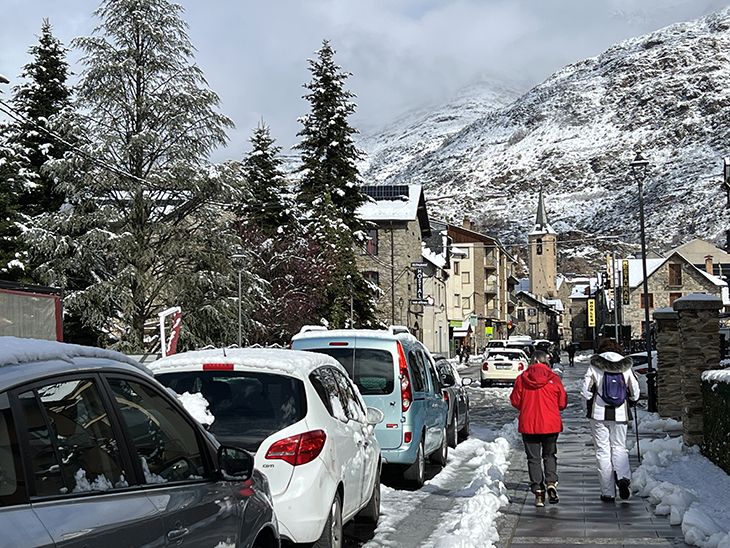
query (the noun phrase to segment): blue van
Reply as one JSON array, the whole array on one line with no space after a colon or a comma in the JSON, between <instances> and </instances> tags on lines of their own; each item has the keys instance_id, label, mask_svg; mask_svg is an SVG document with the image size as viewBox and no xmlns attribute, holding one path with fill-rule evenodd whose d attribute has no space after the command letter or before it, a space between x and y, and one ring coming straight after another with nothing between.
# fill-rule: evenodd
<instances>
[{"instance_id":1,"label":"blue van","mask_svg":"<svg viewBox=\"0 0 730 548\"><path fill-rule=\"evenodd\" d=\"M448 443L446 424L448 404L444 399L441 380L437 374L432 356L425 346L409 333L394 333L383 330L312 330L294 335L290 348L328 354L340 362L358 387L367 405L381 410L386 418L375 426L375 434L380 445L384 464L390 467L398 467L403 479L415 488L424 484L426 457L443 466L447 461Z\"/></svg>"}]
</instances>

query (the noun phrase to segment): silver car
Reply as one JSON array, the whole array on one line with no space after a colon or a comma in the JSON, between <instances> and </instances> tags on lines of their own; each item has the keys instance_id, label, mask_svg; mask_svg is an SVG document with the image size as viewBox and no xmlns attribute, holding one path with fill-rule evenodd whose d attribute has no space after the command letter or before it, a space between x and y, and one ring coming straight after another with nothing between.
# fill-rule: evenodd
<instances>
[{"instance_id":1,"label":"silver car","mask_svg":"<svg viewBox=\"0 0 730 548\"><path fill-rule=\"evenodd\" d=\"M118 352L48 341L0 337L0 537L0 547L103 547L224 546L274 548L281 546L267 479L253 468L253 455L241 449L219 445L150 374L145 367Z\"/></svg>"}]
</instances>

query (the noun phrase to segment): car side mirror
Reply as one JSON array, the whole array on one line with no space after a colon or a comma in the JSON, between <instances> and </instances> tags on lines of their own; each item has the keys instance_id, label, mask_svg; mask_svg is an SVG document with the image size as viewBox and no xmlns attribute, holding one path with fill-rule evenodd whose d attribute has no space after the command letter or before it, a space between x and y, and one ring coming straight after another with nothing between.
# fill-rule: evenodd
<instances>
[{"instance_id":1,"label":"car side mirror","mask_svg":"<svg viewBox=\"0 0 730 548\"><path fill-rule=\"evenodd\" d=\"M375 425L381 423L385 417L383 412L379 409L371 407L367 407L367 413L366 417L367 419L367 423L371 425Z\"/></svg>"},{"instance_id":2,"label":"car side mirror","mask_svg":"<svg viewBox=\"0 0 730 548\"><path fill-rule=\"evenodd\" d=\"M221 446L218 450L218 460L220 473L223 478L228 481L243 481L247 480L252 476L254 467L254 458L252 454L245 450L238 448L227 446Z\"/></svg>"},{"instance_id":3,"label":"car side mirror","mask_svg":"<svg viewBox=\"0 0 730 548\"><path fill-rule=\"evenodd\" d=\"M468 386L472 384L473 380L472 378L468 377L464 378L462 378L462 386Z\"/></svg>"},{"instance_id":4,"label":"car side mirror","mask_svg":"<svg viewBox=\"0 0 730 548\"><path fill-rule=\"evenodd\" d=\"M441 377L442 382L443 386L449 387L454 386L455 382L455 377L451 374L443 374Z\"/></svg>"}]
</instances>

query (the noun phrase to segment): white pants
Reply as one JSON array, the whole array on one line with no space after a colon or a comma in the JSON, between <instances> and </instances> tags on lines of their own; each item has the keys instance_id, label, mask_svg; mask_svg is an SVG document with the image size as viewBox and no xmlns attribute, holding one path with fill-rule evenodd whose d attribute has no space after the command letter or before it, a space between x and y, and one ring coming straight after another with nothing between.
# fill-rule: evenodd
<instances>
[{"instance_id":1,"label":"white pants","mask_svg":"<svg viewBox=\"0 0 730 548\"><path fill-rule=\"evenodd\" d=\"M618 479L631 479L631 472L628 454L626 447L627 422L601 421L590 419L591 430L595 448L601 489L601 494L610 497L615 497L615 486L614 471Z\"/></svg>"}]
</instances>

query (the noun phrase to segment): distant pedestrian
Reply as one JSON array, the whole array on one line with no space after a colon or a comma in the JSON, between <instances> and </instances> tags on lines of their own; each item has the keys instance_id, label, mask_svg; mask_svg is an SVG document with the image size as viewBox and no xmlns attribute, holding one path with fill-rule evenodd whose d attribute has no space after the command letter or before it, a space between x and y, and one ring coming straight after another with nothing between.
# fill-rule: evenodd
<instances>
[{"instance_id":1,"label":"distant pedestrian","mask_svg":"<svg viewBox=\"0 0 730 548\"><path fill-rule=\"evenodd\" d=\"M541 507L545 505L546 492L550 504L559 503L557 488L558 483L557 464L557 439L563 428L560 411L567 407L567 394L559 377L549 366L549 354L538 349L533 356L533 362L526 371L517 377L510 398L511 404L520 411L518 422L518 430L522 435L524 447L527 458L531 490L535 495L535 506Z\"/></svg>"},{"instance_id":2,"label":"distant pedestrian","mask_svg":"<svg viewBox=\"0 0 730 548\"><path fill-rule=\"evenodd\" d=\"M467 365L469 363L469 359L471 354L471 345L469 344L466 345L464 361Z\"/></svg>"},{"instance_id":3,"label":"distant pedestrian","mask_svg":"<svg viewBox=\"0 0 730 548\"><path fill-rule=\"evenodd\" d=\"M632 370L633 363L630 357L624 357L622 347L613 339L605 339L599 344L598 353L591 357L590 364L584 376L581 393L590 423L597 461L602 501L611 502L615 500L617 485L621 499L627 499L630 495L631 472L626 442L628 423L632 418L631 408L638 401L640 393L638 381Z\"/></svg>"},{"instance_id":4,"label":"distant pedestrian","mask_svg":"<svg viewBox=\"0 0 730 548\"><path fill-rule=\"evenodd\" d=\"M567 350L566 348L569 358L569 364L571 367L574 366L574 360L576 352L576 349L574 343L570 342L567 346Z\"/></svg>"},{"instance_id":5,"label":"distant pedestrian","mask_svg":"<svg viewBox=\"0 0 730 548\"><path fill-rule=\"evenodd\" d=\"M461 345L457 347L456 351L456 355L458 363L460 364L462 359L462 354L463 350L461 349L463 348Z\"/></svg>"}]
</instances>

